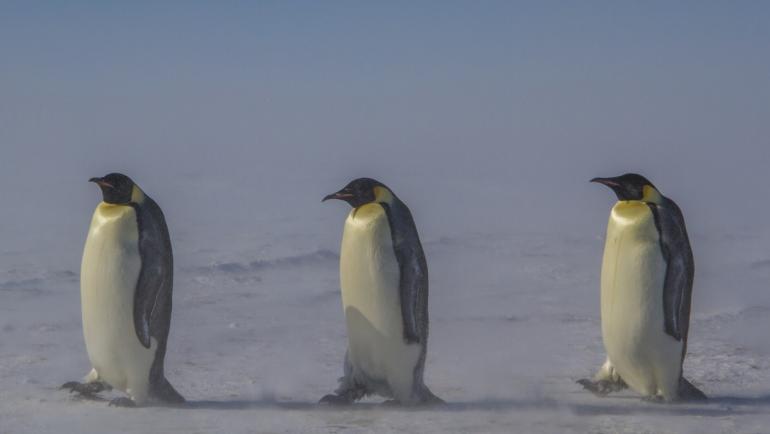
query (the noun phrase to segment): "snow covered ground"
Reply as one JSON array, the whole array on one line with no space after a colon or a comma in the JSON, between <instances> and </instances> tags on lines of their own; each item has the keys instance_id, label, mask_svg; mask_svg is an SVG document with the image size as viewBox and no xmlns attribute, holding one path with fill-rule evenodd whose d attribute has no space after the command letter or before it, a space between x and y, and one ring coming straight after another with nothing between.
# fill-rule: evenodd
<instances>
[{"instance_id":1,"label":"snow covered ground","mask_svg":"<svg viewBox=\"0 0 770 434\"><path fill-rule=\"evenodd\" d=\"M63 382L80 378L89 368L81 332L77 268L46 266L43 253L3 251L0 263L0 433L203 432L500 432L763 433L770 427L770 353L766 332L770 327L770 259L768 234L739 234L717 238L694 234L698 270L686 375L713 398L706 404L661 405L643 402L631 392L601 399L584 392L574 380L591 375L603 360L598 307L598 272L602 245L601 228L589 235L484 233L472 232L424 238L431 274L431 334L425 382L449 403L443 408L410 410L385 407L373 398L348 409L322 408L315 401L335 387L346 343L338 286L337 239L346 210L340 205L328 211L339 221L329 221L328 235L307 234L302 237L247 235L225 245L253 246L236 250L213 243L202 245L183 233L176 238L176 277L174 309L166 376L189 401L187 408L109 409L105 402L81 401L56 388ZM69 262L77 266L78 250Z\"/></svg>"}]
</instances>

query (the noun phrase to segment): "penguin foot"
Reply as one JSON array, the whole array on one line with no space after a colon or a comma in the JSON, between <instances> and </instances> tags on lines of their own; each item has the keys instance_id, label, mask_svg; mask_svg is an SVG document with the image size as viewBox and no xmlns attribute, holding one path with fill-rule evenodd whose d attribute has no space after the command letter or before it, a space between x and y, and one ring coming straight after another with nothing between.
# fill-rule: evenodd
<instances>
[{"instance_id":1,"label":"penguin foot","mask_svg":"<svg viewBox=\"0 0 770 434\"><path fill-rule=\"evenodd\" d=\"M131 399L126 397L119 397L121 398L116 398L111 400L108 405L108 406L113 407L136 407L136 403Z\"/></svg>"},{"instance_id":2,"label":"penguin foot","mask_svg":"<svg viewBox=\"0 0 770 434\"><path fill-rule=\"evenodd\" d=\"M325 395L319 402L319 404L325 404L338 406L349 405L359 400L369 393L365 387L358 384L352 384L354 385L341 387L334 391L334 394ZM344 378L339 381L344 382Z\"/></svg>"},{"instance_id":3,"label":"penguin foot","mask_svg":"<svg viewBox=\"0 0 770 434\"><path fill-rule=\"evenodd\" d=\"M605 397L610 393L620 391L628 387L622 380L616 381L601 380L595 381L588 379L582 379L577 381L577 383L583 386L587 390L599 397Z\"/></svg>"},{"instance_id":4,"label":"penguin foot","mask_svg":"<svg viewBox=\"0 0 770 434\"><path fill-rule=\"evenodd\" d=\"M75 381L71 381L64 384L59 389L69 389L70 393L76 392L84 396L91 397L109 388L105 384L100 382L80 383Z\"/></svg>"},{"instance_id":5,"label":"penguin foot","mask_svg":"<svg viewBox=\"0 0 770 434\"><path fill-rule=\"evenodd\" d=\"M654 396L646 396L642 397L642 401L655 404L662 404L666 402L666 401L662 396L656 395L652 395Z\"/></svg>"},{"instance_id":6,"label":"penguin foot","mask_svg":"<svg viewBox=\"0 0 770 434\"><path fill-rule=\"evenodd\" d=\"M354 402L347 397L348 396L332 394L328 394L323 397L319 400L319 404L323 404L327 405L338 406L350 405Z\"/></svg>"}]
</instances>

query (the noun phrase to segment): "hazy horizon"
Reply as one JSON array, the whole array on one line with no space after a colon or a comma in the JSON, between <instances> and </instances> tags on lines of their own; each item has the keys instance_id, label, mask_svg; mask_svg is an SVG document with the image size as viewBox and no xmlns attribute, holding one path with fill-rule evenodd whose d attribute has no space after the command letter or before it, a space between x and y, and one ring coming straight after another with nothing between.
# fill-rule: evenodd
<instances>
[{"instance_id":1,"label":"hazy horizon","mask_svg":"<svg viewBox=\"0 0 770 434\"><path fill-rule=\"evenodd\" d=\"M225 6L194 2L103 4L82 1L56 5L4 2L0 9L0 145L0 195L4 203L0 237L15 251L49 251L51 243L78 257L98 192L86 179L117 170L132 176L165 209L174 238L194 239L201 227L219 226L222 237L238 237L241 232L279 231L284 220L301 221L309 233L338 237L345 211L319 200L354 177L369 176L387 183L412 208L423 236L435 238L462 231L602 235L612 194L587 180L632 171L643 173L682 206L692 233L765 231L770 209L762 198L766 167L770 166L770 59L765 52L770 40L770 6L762 3L677 2L559 4L535 2L401 2L382 4L351 2L235 2ZM200 239L215 243L218 235L207 231Z\"/></svg>"}]
</instances>

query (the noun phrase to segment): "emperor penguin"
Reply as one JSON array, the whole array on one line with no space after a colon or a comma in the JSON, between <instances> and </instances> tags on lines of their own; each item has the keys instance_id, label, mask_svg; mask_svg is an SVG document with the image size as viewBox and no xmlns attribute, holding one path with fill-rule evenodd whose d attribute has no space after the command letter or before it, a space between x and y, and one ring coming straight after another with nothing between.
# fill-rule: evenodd
<instances>
[{"instance_id":1,"label":"emperor penguin","mask_svg":"<svg viewBox=\"0 0 770 434\"><path fill-rule=\"evenodd\" d=\"M683 363L686 355L694 270L694 262L682 212L675 202L663 195L651 182L641 175L631 173L612 178L595 178L590 181L603 184L614 191L618 199L611 211L607 230L601 274L601 317L602 333L607 359L593 380L585 379L577 381L587 389L600 396L629 387L650 401L706 400L706 395L683 377Z\"/></svg>"},{"instance_id":2,"label":"emperor penguin","mask_svg":"<svg viewBox=\"0 0 770 434\"><path fill-rule=\"evenodd\" d=\"M111 400L109 406L141 406L153 400L168 404L180 404L186 401L164 377L164 363L172 309L173 258L170 239L164 216L159 206L128 177L119 173L112 173L103 177L89 179L101 188L103 199L94 212L85 245L81 268L81 295L83 328L86 346L92 369L82 383L74 382L65 383L62 387L91 397L108 387L124 391L128 396Z\"/></svg>"},{"instance_id":3,"label":"emperor penguin","mask_svg":"<svg viewBox=\"0 0 770 434\"><path fill-rule=\"evenodd\" d=\"M434 404L444 402L428 389L423 380L428 334L428 273L426 260L410 210L387 186L373 179L361 178L352 181L340 191L327 196L322 200L336 199L345 201L353 207L345 222L340 253L340 279L342 300L348 335L348 347L344 362L344 374L335 393L323 397L320 402L330 404L350 404L370 394L375 394L392 399L392 403L404 405Z\"/></svg>"}]
</instances>

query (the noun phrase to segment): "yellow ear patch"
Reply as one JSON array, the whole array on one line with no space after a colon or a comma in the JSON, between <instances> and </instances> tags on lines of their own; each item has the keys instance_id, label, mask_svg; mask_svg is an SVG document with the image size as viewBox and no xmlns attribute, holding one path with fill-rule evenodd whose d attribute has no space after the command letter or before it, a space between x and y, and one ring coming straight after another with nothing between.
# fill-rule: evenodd
<instances>
[{"instance_id":1,"label":"yellow ear patch","mask_svg":"<svg viewBox=\"0 0 770 434\"><path fill-rule=\"evenodd\" d=\"M645 202L660 204L662 202L662 198L659 192L655 188L650 185L645 185L643 188L643 196L642 200Z\"/></svg>"},{"instance_id":2,"label":"yellow ear patch","mask_svg":"<svg viewBox=\"0 0 770 434\"><path fill-rule=\"evenodd\" d=\"M393 195L388 189L381 186L375 186L374 189L375 198L376 202L382 203L386 203L390 204L393 200Z\"/></svg>"},{"instance_id":3,"label":"yellow ear patch","mask_svg":"<svg viewBox=\"0 0 770 434\"><path fill-rule=\"evenodd\" d=\"M131 198L131 202L135 203L140 204L144 201L145 195L141 189L137 186L133 184Z\"/></svg>"}]
</instances>

